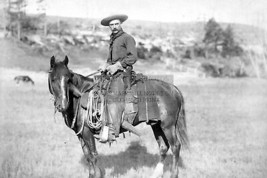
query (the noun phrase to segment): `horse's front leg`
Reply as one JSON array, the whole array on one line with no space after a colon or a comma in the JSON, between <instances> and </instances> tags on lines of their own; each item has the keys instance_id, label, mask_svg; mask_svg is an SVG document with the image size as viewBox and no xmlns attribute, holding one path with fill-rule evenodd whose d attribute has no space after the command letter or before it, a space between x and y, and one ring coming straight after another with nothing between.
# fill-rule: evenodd
<instances>
[{"instance_id":1,"label":"horse's front leg","mask_svg":"<svg viewBox=\"0 0 267 178\"><path fill-rule=\"evenodd\" d=\"M89 165L89 178L99 178L103 177L102 173L98 166L96 165L97 159L97 152L94 138L92 134L89 129L85 127L83 132L82 135L83 136L79 136L79 140L80 140L83 151Z\"/></svg>"}]
</instances>

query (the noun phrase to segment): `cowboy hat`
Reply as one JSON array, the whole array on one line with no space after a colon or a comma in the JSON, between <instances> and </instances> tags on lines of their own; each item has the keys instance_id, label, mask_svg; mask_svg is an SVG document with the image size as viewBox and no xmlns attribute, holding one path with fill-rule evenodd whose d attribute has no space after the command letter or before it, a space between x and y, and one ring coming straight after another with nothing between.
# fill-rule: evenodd
<instances>
[{"instance_id":1,"label":"cowboy hat","mask_svg":"<svg viewBox=\"0 0 267 178\"><path fill-rule=\"evenodd\" d=\"M117 15L113 15L105 18L101 20L101 25L105 26L109 26L110 21L118 19L122 23L128 19L128 16L127 15L119 14Z\"/></svg>"}]
</instances>

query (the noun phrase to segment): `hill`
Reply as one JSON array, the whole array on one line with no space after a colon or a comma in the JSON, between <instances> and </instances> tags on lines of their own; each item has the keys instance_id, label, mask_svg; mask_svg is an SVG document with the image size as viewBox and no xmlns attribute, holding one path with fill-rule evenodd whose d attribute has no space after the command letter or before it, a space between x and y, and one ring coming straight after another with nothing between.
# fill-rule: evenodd
<instances>
[{"instance_id":1,"label":"hill","mask_svg":"<svg viewBox=\"0 0 267 178\"><path fill-rule=\"evenodd\" d=\"M68 55L72 59L71 64L80 67L88 66L94 69L105 61L108 51L109 28L99 25L100 19L89 19L49 16L46 18L47 22L48 35L44 36L41 27L36 31L25 31L20 42L12 38L5 38L0 40L3 52L1 56L1 67L19 67L31 70L48 70L48 65L50 57L54 54L58 58ZM205 22L175 23L168 23L131 20L129 20L123 24L123 29L135 37L137 44L144 44L146 54L144 54L146 61L141 60L141 66L150 66L159 63L166 68L170 70L181 71L203 71L208 73L208 75L221 76L233 76L245 67L248 73L253 76L258 72L253 72L252 66L257 70L251 60L251 56L244 56L240 58L232 60L221 58L216 56L213 59L185 57L187 53L195 49L195 45L203 44ZM221 26L224 30L228 25L232 26L237 42L243 46L258 46L263 47L265 41L264 36L266 32L262 29L252 26L241 24L234 24L220 23ZM232 74L221 74L221 70ZM203 67L203 63L207 62L208 59L208 63ZM208 67L212 72L206 71ZM259 65L263 65L260 61Z\"/></svg>"},{"instance_id":2,"label":"hill","mask_svg":"<svg viewBox=\"0 0 267 178\"><path fill-rule=\"evenodd\" d=\"M182 23L176 22L177 23L171 22L155 22L151 21L133 20L130 19L123 24L123 28L128 32L135 33L139 32L142 33L146 33L154 35L159 35L163 37L167 34L172 33L179 38L183 37L189 34L198 34L198 36L203 38L204 32L204 27L207 22L202 21L196 22L180 22ZM263 36L266 36L267 31L258 27L250 25L243 24L229 23L222 23L218 22L224 29L229 25L233 26L234 32L241 43L252 45L250 44L257 44L262 41ZM93 19L64 17L54 16L48 16L48 23L54 23L59 21L63 21L67 22L73 26L73 27L78 24L83 24L83 26L90 26L94 25L102 31L109 33L109 29L100 25L101 19ZM89 30L91 29L87 28Z\"/></svg>"}]
</instances>

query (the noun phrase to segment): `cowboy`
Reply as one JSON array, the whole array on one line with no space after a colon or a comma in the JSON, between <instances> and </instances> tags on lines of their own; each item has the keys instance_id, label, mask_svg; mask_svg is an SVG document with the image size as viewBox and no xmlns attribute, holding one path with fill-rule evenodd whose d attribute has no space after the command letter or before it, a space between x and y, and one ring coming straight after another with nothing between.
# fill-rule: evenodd
<instances>
[{"instance_id":1,"label":"cowboy","mask_svg":"<svg viewBox=\"0 0 267 178\"><path fill-rule=\"evenodd\" d=\"M127 87L126 89L125 104L124 117L124 121L122 126L130 124L129 121L133 121L136 115L136 112L134 108L134 95L131 89L131 74L133 69L133 65L137 60L137 55L136 42L132 36L123 31L121 24L128 19L128 15L115 15L104 18L101 22L101 25L105 26L109 26L111 31L109 51L107 62L102 66L100 68L101 71L105 71L109 74L112 75L120 71L124 71L126 74L125 78L125 82Z\"/></svg>"}]
</instances>

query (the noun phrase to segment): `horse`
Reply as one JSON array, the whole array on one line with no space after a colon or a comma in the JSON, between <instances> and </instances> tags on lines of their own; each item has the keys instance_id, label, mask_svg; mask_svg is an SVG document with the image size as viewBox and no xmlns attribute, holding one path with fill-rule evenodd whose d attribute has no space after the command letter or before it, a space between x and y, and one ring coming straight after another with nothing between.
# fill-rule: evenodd
<instances>
[{"instance_id":1,"label":"horse","mask_svg":"<svg viewBox=\"0 0 267 178\"><path fill-rule=\"evenodd\" d=\"M50 60L50 69L48 77L48 84L50 93L54 96L54 106L57 111L61 112L67 126L74 130L81 144L84 154L89 166L89 178L99 178L104 176L102 171L96 163L97 161L96 138L94 137L95 131L87 124L85 116L80 106L80 98L83 94L85 88L90 91L94 89L96 85L92 79L73 72L68 67L68 59L67 55L63 61L56 61L53 55ZM163 176L164 161L167 155L167 151L171 148L173 155L172 168L172 178L178 177L178 162L180 155L180 151L181 147L189 148L189 140L187 135L187 131L185 115L184 100L182 93L176 86L159 80L154 80L152 79L148 81L153 85L153 89L157 89L163 91L163 94L156 94L160 117L157 122L150 125L153 131L154 135L159 147L159 152L160 158L152 176L155 177ZM107 102L107 111L116 130L120 133L127 131L121 127L124 104L123 102ZM123 80L119 77L116 82L111 83L110 88L115 87L119 90L123 91L122 87L116 87L119 83L123 84ZM119 96L111 92L106 97L116 97ZM133 127L141 123L138 120L133 123Z\"/></svg>"}]
</instances>

